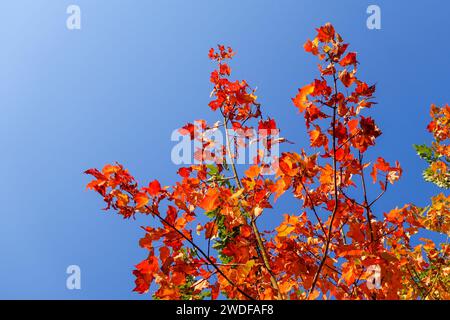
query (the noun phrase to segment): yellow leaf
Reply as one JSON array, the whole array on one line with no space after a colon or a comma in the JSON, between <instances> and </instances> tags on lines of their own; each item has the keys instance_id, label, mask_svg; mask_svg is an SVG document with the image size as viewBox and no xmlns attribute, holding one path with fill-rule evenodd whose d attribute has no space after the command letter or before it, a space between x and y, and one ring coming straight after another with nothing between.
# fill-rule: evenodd
<instances>
[{"instance_id":1,"label":"yellow leaf","mask_svg":"<svg viewBox=\"0 0 450 320\"><path fill-rule=\"evenodd\" d=\"M295 227L286 225L284 224L277 228L276 228L279 237L286 237L288 235L293 231L294 231Z\"/></svg>"},{"instance_id":2,"label":"yellow leaf","mask_svg":"<svg viewBox=\"0 0 450 320\"><path fill-rule=\"evenodd\" d=\"M240 197L244 191L246 189L242 188L240 189L231 196L230 199L235 199Z\"/></svg>"}]
</instances>

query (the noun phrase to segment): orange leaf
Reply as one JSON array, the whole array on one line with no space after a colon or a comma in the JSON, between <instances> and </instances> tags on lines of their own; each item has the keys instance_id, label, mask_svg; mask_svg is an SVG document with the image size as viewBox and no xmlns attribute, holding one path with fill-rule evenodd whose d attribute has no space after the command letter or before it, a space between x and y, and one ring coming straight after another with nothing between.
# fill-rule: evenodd
<instances>
[{"instance_id":1,"label":"orange leaf","mask_svg":"<svg viewBox=\"0 0 450 320\"><path fill-rule=\"evenodd\" d=\"M274 194L275 192L274 201L275 201L285 192L288 186L285 179L284 178L280 178L282 179L277 180L273 186L272 184L271 190Z\"/></svg>"},{"instance_id":2,"label":"orange leaf","mask_svg":"<svg viewBox=\"0 0 450 320\"><path fill-rule=\"evenodd\" d=\"M357 277L357 275L352 265L349 265L349 263L343 263L342 277L348 286L354 283Z\"/></svg>"},{"instance_id":3,"label":"orange leaf","mask_svg":"<svg viewBox=\"0 0 450 320\"><path fill-rule=\"evenodd\" d=\"M315 289L308 297L308 300L314 300L318 298L320 294L320 291Z\"/></svg>"},{"instance_id":4,"label":"orange leaf","mask_svg":"<svg viewBox=\"0 0 450 320\"><path fill-rule=\"evenodd\" d=\"M377 180L377 169L375 165L374 165L370 174L371 178L372 176L373 182L374 184Z\"/></svg>"},{"instance_id":5,"label":"orange leaf","mask_svg":"<svg viewBox=\"0 0 450 320\"><path fill-rule=\"evenodd\" d=\"M144 207L149 202L149 198L148 197L145 193L141 192L139 192L134 196L134 200L136 203L136 208L138 209Z\"/></svg>"},{"instance_id":6,"label":"orange leaf","mask_svg":"<svg viewBox=\"0 0 450 320\"><path fill-rule=\"evenodd\" d=\"M107 176L111 175L113 173L119 172L117 171L121 169L120 168L119 166L107 164L107 165L104 166L102 170L103 174Z\"/></svg>"},{"instance_id":7,"label":"orange leaf","mask_svg":"<svg viewBox=\"0 0 450 320\"><path fill-rule=\"evenodd\" d=\"M358 127L359 121L358 119L353 119L349 121L348 120L348 125L350 133L353 135L355 134Z\"/></svg>"},{"instance_id":8,"label":"orange leaf","mask_svg":"<svg viewBox=\"0 0 450 320\"><path fill-rule=\"evenodd\" d=\"M218 205L219 191L216 189L209 189L206 194L204 199L198 205L206 211L211 211L216 209Z\"/></svg>"},{"instance_id":9,"label":"orange leaf","mask_svg":"<svg viewBox=\"0 0 450 320\"><path fill-rule=\"evenodd\" d=\"M312 130L309 132L310 138L310 145L313 147L320 147L324 146L326 150L328 146L328 139L326 135L322 133L320 127L316 125L314 130Z\"/></svg>"},{"instance_id":10,"label":"orange leaf","mask_svg":"<svg viewBox=\"0 0 450 320\"><path fill-rule=\"evenodd\" d=\"M309 106L310 102L308 102L307 96L314 92L314 84L309 84L300 89L299 92L296 97L292 99L294 104L299 110L301 112L302 112Z\"/></svg>"},{"instance_id":11,"label":"orange leaf","mask_svg":"<svg viewBox=\"0 0 450 320\"><path fill-rule=\"evenodd\" d=\"M245 175L250 178L253 179L259 175L261 170L262 169L258 166L256 165L252 165L245 173Z\"/></svg>"},{"instance_id":12,"label":"orange leaf","mask_svg":"<svg viewBox=\"0 0 450 320\"><path fill-rule=\"evenodd\" d=\"M291 232L295 230L295 227L287 225L288 224L283 224L276 228L279 237L285 237L291 233Z\"/></svg>"},{"instance_id":13,"label":"orange leaf","mask_svg":"<svg viewBox=\"0 0 450 320\"><path fill-rule=\"evenodd\" d=\"M117 201L117 206L120 207L124 207L128 205L129 199L128 195L124 194L120 192L119 191L116 195Z\"/></svg>"}]
</instances>

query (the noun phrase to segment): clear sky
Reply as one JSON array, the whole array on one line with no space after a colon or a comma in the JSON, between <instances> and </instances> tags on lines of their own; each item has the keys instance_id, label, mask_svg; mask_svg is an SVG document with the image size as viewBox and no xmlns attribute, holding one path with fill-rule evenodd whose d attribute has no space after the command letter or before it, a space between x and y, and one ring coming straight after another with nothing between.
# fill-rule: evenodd
<instances>
[{"instance_id":1,"label":"clear sky","mask_svg":"<svg viewBox=\"0 0 450 320\"><path fill-rule=\"evenodd\" d=\"M145 257L145 251L137 246L143 232L137 227L150 223L142 218L134 222L102 212L103 204L98 195L84 190L89 178L82 174L83 170L116 161L123 163L143 184L157 177L164 185L175 181L177 167L170 160L172 131L189 121L204 119L214 122L217 116L207 106L211 89L209 74L213 67L207 56L208 49L220 43L232 46L238 52L232 66L235 78L245 79L258 88L258 96L266 113L276 118L283 135L300 147L307 145L303 118L297 114L290 100L298 89L317 76L316 59L301 49L305 40L314 36L314 28L330 21L359 55L361 79L377 84L377 105L371 114L384 132L371 156L380 155L390 161L399 160L404 170L404 176L377 205L378 214L411 201L423 206L438 189L422 181L421 172L425 165L415 154L411 144L431 142L431 136L425 131L430 103L450 103L450 44L448 36L449 1L267 1L210 1L28 0L9 0L0 3L0 168L0 298L104 299L149 298L132 292L134 285L133 266ZM82 290L66 289L66 267L73 264L80 265L82 274ZM375 3L381 7L382 30L366 29L366 7ZM281 213L299 211L298 204L281 201L281 209L270 212L264 223L268 227L280 221ZM66 9L72 3L81 7L81 30L68 30Z\"/></svg>"}]
</instances>

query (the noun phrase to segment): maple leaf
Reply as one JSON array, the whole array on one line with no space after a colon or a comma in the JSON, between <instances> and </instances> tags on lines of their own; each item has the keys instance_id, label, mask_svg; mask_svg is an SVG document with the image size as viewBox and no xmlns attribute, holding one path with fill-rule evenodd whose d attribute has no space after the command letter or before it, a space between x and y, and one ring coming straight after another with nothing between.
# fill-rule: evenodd
<instances>
[{"instance_id":1,"label":"maple leaf","mask_svg":"<svg viewBox=\"0 0 450 320\"><path fill-rule=\"evenodd\" d=\"M245 170L245 175L251 179L253 179L259 176L261 172L261 168L257 165L252 165L246 172Z\"/></svg>"},{"instance_id":2,"label":"maple leaf","mask_svg":"<svg viewBox=\"0 0 450 320\"><path fill-rule=\"evenodd\" d=\"M339 73L339 79L341 80L345 87L350 87L356 80L356 78L349 72L345 69Z\"/></svg>"},{"instance_id":3,"label":"maple leaf","mask_svg":"<svg viewBox=\"0 0 450 320\"><path fill-rule=\"evenodd\" d=\"M243 237L247 238L248 237L252 234L252 230L250 226L246 225L242 225L240 228L240 233Z\"/></svg>"},{"instance_id":4,"label":"maple leaf","mask_svg":"<svg viewBox=\"0 0 450 320\"><path fill-rule=\"evenodd\" d=\"M291 226L284 224L279 227L276 228L276 229L278 233L277 235L280 237L284 237L288 236L291 232L295 230L295 227L293 226Z\"/></svg>"},{"instance_id":5,"label":"maple leaf","mask_svg":"<svg viewBox=\"0 0 450 320\"><path fill-rule=\"evenodd\" d=\"M206 224L204 228L206 229L205 234L205 239L210 239L216 236L218 231L218 226L215 221L211 221Z\"/></svg>"},{"instance_id":6,"label":"maple leaf","mask_svg":"<svg viewBox=\"0 0 450 320\"><path fill-rule=\"evenodd\" d=\"M258 129L260 132L262 131L264 135L270 134L272 131L277 129L276 123L274 119L270 119L270 118L266 120L260 120L258 125Z\"/></svg>"},{"instance_id":7,"label":"maple leaf","mask_svg":"<svg viewBox=\"0 0 450 320\"><path fill-rule=\"evenodd\" d=\"M97 179L106 179L106 178L99 170L95 168L92 168L85 171L83 172L86 174L94 176Z\"/></svg>"},{"instance_id":8,"label":"maple leaf","mask_svg":"<svg viewBox=\"0 0 450 320\"><path fill-rule=\"evenodd\" d=\"M117 206L119 207L123 207L128 205L129 199L128 195L125 194L119 191L115 193L115 196L117 200Z\"/></svg>"},{"instance_id":9,"label":"maple leaf","mask_svg":"<svg viewBox=\"0 0 450 320\"><path fill-rule=\"evenodd\" d=\"M309 84L300 89L298 94L292 100L295 106L298 108L300 112L304 112L304 111L307 107L311 105L311 104L306 97L314 92L314 84Z\"/></svg>"},{"instance_id":10,"label":"maple leaf","mask_svg":"<svg viewBox=\"0 0 450 320\"><path fill-rule=\"evenodd\" d=\"M134 290L141 294L147 292L154 278L154 275L157 271L159 266L157 258L154 256L149 256L149 258L140 262L139 264L135 266L137 268L132 272L136 277L135 284L136 282L136 286Z\"/></svg>"},{"instance_id":11,"label":"maple leaf","mask_svg":"<svg viewBox=\"0 0 450 320\"><path fill-rule=\"evenodd\" d=\"M220 192L216 189L209 189L206 194L202 201L199 203L199 207L203 208L206 211L212 211L218 207L219 198Z\"/></svg>"},{"instance_id":12,"label":"maple leaf","mask_svg":"<svg viewBox=\"0 0 450 320\"><path fill-rule=\"evenodd\" d=\"M142 188L147 192L153 197L158 195L161 191L162 190L159 181L155 180L151 182L150 182L147 188Z\"/></svg>"},{"instance_id":13,"label":"maple leaf","mask_svg":"<svg viewBox=\"0 0 450 320\"><path fill-rule=\"evenodd\" d=\"M142 192L141 192L134 195L134 200L136 204L136 209L139 209L147 205L149 201L149 199L146 193Z\"/></svg>"},{"instance_id":14,"label":"maple leaf","mask_svg":"<svg viewBox=\"0 0 450 320\"><path fill-rule=\"evenodd\" d=\"M297 175L300 169L300 157L298 154L294 153L283 153L279 161L279 167L281 171L282 172L286 175L293 177L293 176Z\"/></svg>"},{"instance_id":15,"label":"maple leaf","mask_svg":"<svg viewBox=\"0 0 450 320\"><path fill-rule=\"evenodd\" d=\"M358 272L354 265L349 262L344 262L343 265L342 279L346 282L347 285L350 285L354 283L358 276Z\"/></svg>"},{"instance_id":16,"label":"maple leaf","mask_svg":"<svg viewBox=\"0 0 450 320\"><path fill-rule=\"evenodd\" d=\"M113 174L114 174L120 171L121 169L121 167L120 166L107 164L107 165L104 166L102 170L103 175L108 178Z\"/></svg>"},{"instance_id":17,"label":"maple leaf","mask_svg":"<svg viewBox=\"0 0 450 320\"><path fill-rule=\"evenodd\" d=\"M358 130L358 128L359 120L357 119L353 119L349 121L348 122L348 126L349 130L352 135L355 135Z\"/></svg>"},{"instance_id":18,"label":"maple leaf","mask_svg":"<svg viewBox=\"0 0 450 320\"><path fill-rule=\"evenodd\" d=\"M334 178L333 171L334 173L333 167L329 164L328 163L322 168L321 169L321 174L319 178L319 180L322 185L331 185L333 182L333 176Z\"/></svg>"},{"instance_id":19,"label":"maple leaf","mask_svg":"<svg viewBox=\"0 0 450 320\"><path fill-rule=\"evenodd\" d=\"M224 75L228 75L228 77L231 73L231 68L226 64L224 63L220 65L220 74Z\"/></svg>"},{"instance_id":20,"label":"maple leaf","mask_svg":"<svg viewBox=\"0 0 450 320\"><path fill-rule=\"evenodd\" d=\"M339 64L344 67L350 65L356 65L357 62L356 57L356 53L354 52L349 52L344 58L343 57L339 63Z\"/></svg>"},{"instance_id":21,"label":"maple leaf","mask_svg":"<svg viewBox=\"0 0 450 320\"><path fill-rule=\"evenodd\" d=\"M310 145L313 147L320 147L325 146L326 151L328 148L328 139L326 135L322 133L322 132L319 126L317 125L316 125L314 130L313 130L309 132L310 138Z\"/></svg>"},{"instance_id":22,"label":"maple leaf","mask_svg":"<svg viewBox=\"0 0 450 320\"><path fill-rule=\"evenodd\" d=\"M315 41L307 40L307 42L303 45L305 51L308 52L313 53L311 54L316 55L319 53L318 48L318 40L317 38L313 40Z\"/></svg>"},{"instance_id":23,"label":"maple leaf","mask_svg":"<svg viewBox=\"0 0 450 320\"><path fill-rule=\"evenodd\" d=\"M182 177L184 178L188 178L189 177L191 172L192 172L192 168L190 168L182 167L184 168L180 168L177 173Z\"/></svg>"},{"instance_id":24,"label":"maple leaf","mask_svg":"<svg viewBox=\"0 0 450 320\"><path fill-rule=\"evenodd\" d=\"M321 42L329 42L333 40L335 35L335 30L333 26L329 23L328 23L323 26L319 27L321 28L316 29L318 33L317 36L318 40Z\"/></svg>"},{"instance_id":25,"label":"maple leaf","mask_svg":"<svg viewBox=\"0 0 450 320\"><path fill-rule=\"evenodd\" d=\"M245 190L244 188L240 188L239 190L234 193L233 194L230 198L231 199L239 199L239 197L243 194Z\"/></svg>"}]
</instances>

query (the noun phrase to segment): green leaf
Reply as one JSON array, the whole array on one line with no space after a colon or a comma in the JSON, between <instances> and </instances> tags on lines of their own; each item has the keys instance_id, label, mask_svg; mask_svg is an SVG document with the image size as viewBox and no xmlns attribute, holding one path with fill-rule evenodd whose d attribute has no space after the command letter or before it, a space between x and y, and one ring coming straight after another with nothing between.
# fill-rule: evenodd
<instances>
[{"instance_id":1,"label":"green leaf","mask_svg":"<svg viewBox=\"0 0 450 320\"><path fill-rule=\"evenodd\" d=\"M425 181L431 182L437 185L438 187L446 189L450 189L450 175L446 174L437 174L429 167L423 171L423 177Z\"/></svg>"},{"instance_id":2,"label":"green leaf","mask_svg":"<svg viewBox=\"0 0 450 320\"><path fill-rule=\"evenodd\" d=\"M205 166L209 169L209 172L208 173L212 176L216 176L219 172L218 168L217 166L212 164L209 164Z\"/></svg>"},{"instance_id":3,"label":"green leaf","mask_svg":"<svg viewBox=\"0 0 450 320\"><path fill-rule=\"evenodd\" d=\"M419 157L425 160L429 163L431 163L434 159L433 155L433 151L431 148L424 144L420 145L413 145Z\"/></svg>"}]
</instances>

